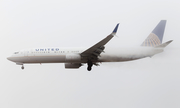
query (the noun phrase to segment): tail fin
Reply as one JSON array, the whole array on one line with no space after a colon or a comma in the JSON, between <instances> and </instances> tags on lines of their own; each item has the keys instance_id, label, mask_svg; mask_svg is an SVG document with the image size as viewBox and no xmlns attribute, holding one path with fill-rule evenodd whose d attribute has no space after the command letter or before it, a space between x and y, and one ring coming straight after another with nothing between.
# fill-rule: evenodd
<instances>
[{"instance_id":1,"label":"tail fin","mask_svg":"<svg viewBox=\"0 0 180 108\"><path fill-rule=\"evenodd\" d=\"M153 47L161 45L162 43L164 33L166 22L166 20L161 20L151 33L149 35L141 45L142 46L146 46Z\"/></svg>"}]
</instances>

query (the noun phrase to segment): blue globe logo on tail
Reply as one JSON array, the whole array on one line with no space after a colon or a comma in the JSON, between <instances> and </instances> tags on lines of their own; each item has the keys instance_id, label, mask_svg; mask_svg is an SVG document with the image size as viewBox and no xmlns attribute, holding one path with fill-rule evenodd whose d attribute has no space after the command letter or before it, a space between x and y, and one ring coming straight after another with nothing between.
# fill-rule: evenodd
<instances>
[{"instance_id":1,"label":"blue globe logo on tail","mask_svg":"<svg viewBox=\"0 0 180 108\"><path fill-rule=\"evenodd\" d=\"M161 20L158 24L150 34L141 45L142 46L154 47L162 44L163 37L166 23L166 20Z\"/></svg>"}]
</instances>

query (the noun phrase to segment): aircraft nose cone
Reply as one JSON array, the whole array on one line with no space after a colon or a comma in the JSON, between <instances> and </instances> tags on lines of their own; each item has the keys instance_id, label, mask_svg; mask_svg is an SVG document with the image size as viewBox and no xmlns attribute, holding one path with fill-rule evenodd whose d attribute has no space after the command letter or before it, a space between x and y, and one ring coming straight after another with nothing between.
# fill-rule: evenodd
<instances>
[{"instance_id":1,"label":"aircraft nose cone","mask_svg":"<svg viewBox=\"0 0 180 108\"><path fill-rule=\"evenodd\" d=\"M8 57L6 58L10 61L12 61L12 57Z\"/></svg>"}]
</instances>

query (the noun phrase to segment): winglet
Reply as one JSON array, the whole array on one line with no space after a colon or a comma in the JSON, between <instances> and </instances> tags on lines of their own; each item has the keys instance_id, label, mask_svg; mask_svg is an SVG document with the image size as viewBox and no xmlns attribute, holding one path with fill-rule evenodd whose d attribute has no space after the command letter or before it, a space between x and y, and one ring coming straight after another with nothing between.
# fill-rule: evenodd
<instances>
[{"instance_id":1,"label":"winglet","mask_svg":"<svg viewBox=\"0 0 180 108\"><path fill-rule=\"evenodd\" d=\"M116 33L119 25L119 23L118 23L112 33Z\"/></svg>"}]
</instances>

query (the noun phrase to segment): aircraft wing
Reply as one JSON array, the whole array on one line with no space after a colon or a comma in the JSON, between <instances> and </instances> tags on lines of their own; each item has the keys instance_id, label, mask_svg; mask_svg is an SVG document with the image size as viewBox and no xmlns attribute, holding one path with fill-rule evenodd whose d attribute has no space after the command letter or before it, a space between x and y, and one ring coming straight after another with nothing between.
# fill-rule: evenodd
<instances>
[{"instance_id":1,"label":"aircraft wing","mask_svg":"<svg viewBox=\"0 0 180 108\"><path fill-rule=\"evenodd\" d=\"M117 31L119 24L120 23L118 23L112 33L102 40L93 46L81 53L81 56L84 57L88 57L88 59L97 58L99 56L100 56L101 53L105 51L102 51L105 49L104 45L112 39L115 35Z\"/></svg>"}]
</instances>

